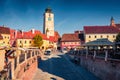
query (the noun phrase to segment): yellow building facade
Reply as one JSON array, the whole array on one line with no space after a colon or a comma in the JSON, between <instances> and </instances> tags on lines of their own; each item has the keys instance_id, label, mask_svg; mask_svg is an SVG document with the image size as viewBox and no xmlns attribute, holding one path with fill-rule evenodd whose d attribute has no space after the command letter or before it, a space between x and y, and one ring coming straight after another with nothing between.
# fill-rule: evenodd
<instances>
[{"instance_id":1,"label":"yellow building facade","mask_svg":"<svg viewBox=\"0 0 120 80\"><path fill-rule=\"evenodd\" d=\"M28 48L33 47L33 40L31 39L17 39L17 47L21 47Z\"/></svg>"},{"instance_id":2,"label":"yellow building facade","mask_svg":"<svg viewBox=\"0 0 120 80\"><path fill-rule=\"evenodd\" d=\"M6 47L10 47L10 29L8 27L0 26L0 37L2 37L2 41L1 39L0 42L1 44L3 41L3 43Z\"/></svg>"},{"instance_id":3,"label":"yellow building facade","mask_svg":"<svg viewBox=\"0 0 120 80\"><path fill-rule=\"evenodd\" d=\"M114 41L116 38L116 36L120 31L119 29L111 26L86 26L85 25L84 30L85 43L88 42L93 41L98 39L107 38L109 41L114 42Z\"/></svg>"},{"instance_id":4,"label":"yellow building facade","mask_svg":"<svg viewBox=\"0 0 120 80\"><path fill-rule=\"evenodd\" d=\"M117 33L115 34L111 34L107 33L109 34L86 34L85 37L85 42L89 42L92 41L103 38L107 38L109 41L114 42L114 41L116 38Z\"/></svg>"},{"instance_id":5,"label":"yellow building facade","mask_svg":"<svg viewBox=\"0 0 120 80\"><path fill-rule=\"evenodd\" d=\"M3 43L8 47L10 47L10 34L1 34L3 38Z\"/></svg>"},{"instance_id":6,"label":"yellow building facade","mask_svg":"<svg viewBox=\"0 0 120 80\"><path fill-rule=\"evenodd\" d=\"M42 43L41 49L42 49L46 50L49 46L49 40L43 40L43 45Z\"/></svg>"}]
</instances>

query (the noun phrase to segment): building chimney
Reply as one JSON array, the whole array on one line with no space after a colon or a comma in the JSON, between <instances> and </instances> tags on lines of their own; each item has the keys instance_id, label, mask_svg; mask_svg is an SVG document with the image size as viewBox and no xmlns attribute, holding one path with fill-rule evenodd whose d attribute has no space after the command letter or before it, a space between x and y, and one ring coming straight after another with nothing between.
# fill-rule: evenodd
<instances>
[{"instance_id":1,"label":"building chimney","mask_svg":"<svg viewBox=\"0 0 120 80\"><path fill-rule=\"evenodd\" d=\"M35 33L35 29L33 29L31 31L33 35Z\"/></svg>"},{"instance_id":2,"label":"building chimney","mask_svg":"<svg viewBox=\"0 0 120 80\"><path fill-rule=\"evenodd\" d=\"M16 33L14 35L16 39L17 37L17 31L16 29L14 33Z\"/></svg>"}]
</instances>

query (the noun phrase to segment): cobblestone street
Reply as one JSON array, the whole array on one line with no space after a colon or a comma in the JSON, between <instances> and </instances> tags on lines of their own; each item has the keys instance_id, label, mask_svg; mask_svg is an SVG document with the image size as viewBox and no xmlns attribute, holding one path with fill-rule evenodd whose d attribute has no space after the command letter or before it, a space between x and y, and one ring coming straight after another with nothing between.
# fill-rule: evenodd
<instances>
[{"instance_id":1,"label":"cobblestone street","mask_svg":"<svg viewBox=\"0 0 120 80\"><path fill-rule=\"evenodd\" d=\"M39 60L38 69L35 74L33 80L99 80L98 78L94 76L94 75L83 68L77 65L76 65L70 61L68 57L67 56L67 55L60 53L56 53L58 54L52 54L49 56L45 56L41 59L43 60Z\"/></svg>"}]
</instances>

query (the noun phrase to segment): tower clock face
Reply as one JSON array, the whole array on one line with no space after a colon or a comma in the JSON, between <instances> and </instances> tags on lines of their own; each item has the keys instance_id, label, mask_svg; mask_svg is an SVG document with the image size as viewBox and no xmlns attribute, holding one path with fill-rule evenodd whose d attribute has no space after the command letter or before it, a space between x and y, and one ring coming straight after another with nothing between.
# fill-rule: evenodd
<instances>
[{"instance_id":1,"label":"tower clock face","mask_svg":"<svg viewBox=\"0 0 120 80\"><path fill-rule=\"evenodd\" d=\"M48 21L51 21L51 17L48 17Z\"/></svg>"}]
</instances>

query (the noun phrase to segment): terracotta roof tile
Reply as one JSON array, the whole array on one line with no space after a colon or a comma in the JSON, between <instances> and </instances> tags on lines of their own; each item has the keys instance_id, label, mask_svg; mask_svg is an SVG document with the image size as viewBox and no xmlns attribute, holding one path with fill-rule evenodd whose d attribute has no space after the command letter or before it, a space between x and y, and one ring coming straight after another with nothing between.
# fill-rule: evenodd
<instances>
[{"instance_id":1,"label":"terracotta roof tile","mask_svg":"<svg viewBox=\"0 0 120 80\"><path fill-rule=\"evenodd\" d=\"M25 32L24 31L22 36L22 31L17 31L17 35L16 39L33 39L33 37L37 34L39 34L43 39L44 40L48 40L47 36L46 35L41 33L39 30L35 30L33 34L31 30L29 31ZM14 32L17 30L11 29L10 28L11 34L11 40L13 35L14 37Z\"/></svg>"},{"instance_id":2,"label":"terracotta roof tile","mask_svg":"<svg viewBox=\"0 0 120 80\"><path fill-rule=\"evenodd\" d=\"M117 28L118 26L120 29L120 24L115 24Z\"/></svg>"},{"instance_id":3,"label":"terracotta roof tile","mask_svg":"<svg viewBox=\"0 0 120 80\"><path fill-rule=\"evenodd\" d=\"M119 33L120 31L119 29L111 26L84 26L84 30L86 34L93 34L98 33L96 34L109 33Z\"/></svg>"},{"instance_id":4,"label":"terracotta roof tile","mask_svg":"<svg viewBox=\"0 0 120 80\"><path fill-rule=\"evenodd\" d=\"M44 41L45 40L49 40L46 35L41 33L41 35Z\"/></svg>"},{"instance_id":5,"label":"terracotta roof tile","mask_svg":"<svg viewBox=\"0 0 120 80\"><path fill-rule=\"evenodd\" d=\"M10 29L7 27L0 26L0 33L3 34L10 34Z\"/></svg>"},{"instance_id":6,"label":"terracotta roof tile","mask_svg":"<svg viewBox=\"0 0 120 80\"><path fill-rule=\"evenodd\" d=\"M55 32L54 40L55 39L54 41L57 42L60 37L59 33L56 31Z\"/></svg>"},{"instance_id":7,"label":"terracotta roof tile","mask_svg":"<svg viewBox=\"0 0 120 80\"><path fill-rule=\"evenodd\" d=\"M78 36L78 34L63 34L62 37L61 41L76 41L80 40Z\"/></svg>"},{"instance_id":8,"label":"terracotta roof tile","mask_svg":"<svg viewBox=\"0 0 120 80\"><path fill-rule=\"evenodd\" d=\"M55 36L58 38L60 38L60 36L58 32L56 30L55 32Z\"/></svg>"},{"instance_id":9,"label":"terracotta roof tile","mask_svg":"<svg viewBox=\"0 0 120 80\"><path fill-rule=\"evenodd\" d=\"M50 36L49 39L50 42L55 42L55 37L54 36Z\"/></svg>"}]
</instances>

